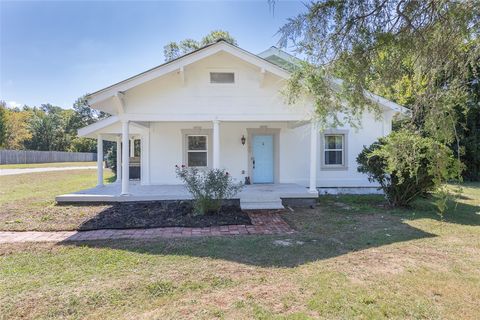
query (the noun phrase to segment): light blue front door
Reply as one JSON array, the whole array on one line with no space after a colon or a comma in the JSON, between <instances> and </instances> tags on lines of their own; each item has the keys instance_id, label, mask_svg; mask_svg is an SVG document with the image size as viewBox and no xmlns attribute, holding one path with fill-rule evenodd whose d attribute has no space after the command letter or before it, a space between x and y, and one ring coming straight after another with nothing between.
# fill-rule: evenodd
<instances>
[{"instance_id":1,"label":"light blue front door","mask_svg":"<svg viewBox=\"0 0 480 320\"><path fill-rule=\"evenodd\" d=\"M274 177L273 140L273 135L253 135L252 155L253 183L273 183Z\"/></svg>"}]
</instances>

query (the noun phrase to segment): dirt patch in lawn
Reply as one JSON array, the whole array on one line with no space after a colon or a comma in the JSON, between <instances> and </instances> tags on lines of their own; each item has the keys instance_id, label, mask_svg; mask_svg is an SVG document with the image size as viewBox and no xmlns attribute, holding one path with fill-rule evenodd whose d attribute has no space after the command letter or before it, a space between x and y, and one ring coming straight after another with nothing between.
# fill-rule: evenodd
<instances>
[{"instance_id":1,"label":"dirt patch in lawn","mask_svg":"<svg viewBox=\"0 0 480 320\"><path fill-rule=\"evenodd\" d=\"M106 229L144 228L167 227L203 227L229 225L251 225L251 221L248 215L240 209L239 205L231 204L223 205L219 212L202 215L195 215L192 201L158 201L152 202L118 203L110 206L81 224L78 229L83 230Z\"/></svg>"}]
</instances>

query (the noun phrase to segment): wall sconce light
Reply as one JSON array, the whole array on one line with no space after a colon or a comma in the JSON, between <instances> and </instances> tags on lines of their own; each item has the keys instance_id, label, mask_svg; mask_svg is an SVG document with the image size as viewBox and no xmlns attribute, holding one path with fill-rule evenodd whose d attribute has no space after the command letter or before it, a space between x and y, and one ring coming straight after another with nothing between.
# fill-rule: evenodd
<instances>
[{"instance_id":1,"label":"wall sconce light","mask_svg":"<svg viewBox=\"0 0 480 320\"><path fill-rule=\"evenodd\" d=\"M244 135L242 135L241 140L242 145L245 145L246 141L246 139Z\"/></svg>"}]
</instances>

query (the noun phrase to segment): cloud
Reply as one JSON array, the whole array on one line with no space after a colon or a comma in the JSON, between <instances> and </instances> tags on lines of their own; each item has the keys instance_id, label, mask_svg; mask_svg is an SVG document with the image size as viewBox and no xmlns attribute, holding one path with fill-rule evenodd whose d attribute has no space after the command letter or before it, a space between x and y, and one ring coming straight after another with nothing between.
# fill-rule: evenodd
<instances>
[{"instance_id":1,"label":"cloud","mask_svg":"<svg viewBox=\"0 0 480 320\"><path fill-rule=\"evenodd\" d=\"M16 108L16 107L20 108L24 105L15 101L8 101L6 102L7 106L7 107L12 108Z\"/></svg>"}]
</instances>

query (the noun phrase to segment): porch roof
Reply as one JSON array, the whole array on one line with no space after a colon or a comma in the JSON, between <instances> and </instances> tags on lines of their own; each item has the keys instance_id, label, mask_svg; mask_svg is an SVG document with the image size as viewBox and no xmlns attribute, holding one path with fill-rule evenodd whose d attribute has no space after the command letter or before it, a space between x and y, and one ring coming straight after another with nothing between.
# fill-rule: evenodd
<instances>
[{"instance_id":1,"label":"porch roof","mask_svg":"<svg viewBox=\"0 0 480 320\"><path fill-rule=\"evenodd\" d=\"M118 136L121 135L121 125L120 120L118 116L112 116L82 128L78 130L78 135L82 137L92 138L96 139L100 133L102 135L102 140L115 141ZM136 123L132 122L130 133L131 136L141 135L148 127L140 123Z\"/></svg>"},{"instance_id":2,"label":"porch roof","mask_svg":"<svg viewBox=\"0 0 480 320\"><path fill-rule=\"evenodd\" d=\"M309 122L303 117L292 115L257 115L253 116L245 115L229 115L212 117L211 115L146 115L129 115L131 125L130 135L140 135L148 130L149 122L210 122L216 120L223 122L289 122L294 127L300 126ZM121 134L121 120L119 116L111 116L78 130L78 135L82 137L95 138L101 133L103 140L107 140L114 141L117 136Z\"/></svg>"}]
</instances>

